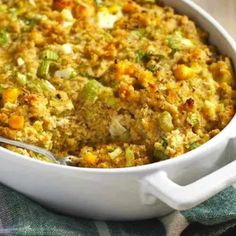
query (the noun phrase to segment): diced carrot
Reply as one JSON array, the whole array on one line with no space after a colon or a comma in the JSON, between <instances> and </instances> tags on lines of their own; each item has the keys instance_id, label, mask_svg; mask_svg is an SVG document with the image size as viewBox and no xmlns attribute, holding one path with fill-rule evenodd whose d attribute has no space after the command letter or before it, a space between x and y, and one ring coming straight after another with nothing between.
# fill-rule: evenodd
<instances>
[{"instance_id":1,"label":"diced carrot","mask_svg":"<svg viewBox=\"0 0 236 236\"><path fill-rule=\"evenodd\" d=\"M119 62L115 67L116 69L116 79L119 80L120 80L123 75L127 75L132 76L134 74L135 70L134 66L128 61L121 61L123 62Z\"/></svg>"},{"instance_id":2,"label":"diced carrot","mask_svg":"<svg viewBox=\"0 0 236 236\"><path fill-rule=\"evenodd\" d=\"M3 123L7 123L8 117L5 113L0 113L0 122Z\"/></svg>"},{"instance_id":3,"label":"diced carrot","mask_svg":"<svg viewBox=\"0 0 236 236\"><path fill-rule=\"evenodd\" d=\"M136 3L132 1L128 1L123 7L123 9L124 13L131 14L137 12L139 8L137 4Z\"/></svg>"},{"instance_id":4,"label":"diced carrot","mask_svg":"<svg viewBox=\"0 0 236 236\"><path fill-rule=\"evenodd\" d=\"M178 100L178 96L177 92L173 89L169 89L167 92L167 98L168 102L174 103L174 102Z\"/></svg>"},{"instance_id":5,"label":"diced carrot","mask_svg":"<svg viewBox=\"0 0 236 236\"><path fill-rule=\"evenodd\" d=\"M135 93L134 88L132 85L122 84L121 84L118 90L119 96L126 99L132 97L134 94Z\"/></svg>"},{"instance_id":6,"label":"diced carrot","mask_svg":"<svg viewBox=\"0 0 236 236\"><path fill-rule=\"evenodd\" d=\"M9 126L13 129L19 130L23 129L24 125L25 121L24 123L24 117L22 116L14 115L10 117L8 122Z\"/></svg>"},{"instance_id":7,"label":"diced carrot","mask_svg":"<svg viewBox=\"0 0 236 236\"><path fill-rule=\"evenodd\" d=\"M60 11L66 8L70 8L70 9L72 8L74 4L74 0L53 0L53 9Z\"/></svg>"},{"instance_id":8,"label":"diced carrot","mask_svg":"<svg viewBox=\"0 0 236 236\"><path fill-rule=\"evenodd\" d=\"M84 20L88 18L90 13L88 8L80 5L79 5L73 8L73 16L77 19L79 19Z\"/></svg>"}]
</instances>

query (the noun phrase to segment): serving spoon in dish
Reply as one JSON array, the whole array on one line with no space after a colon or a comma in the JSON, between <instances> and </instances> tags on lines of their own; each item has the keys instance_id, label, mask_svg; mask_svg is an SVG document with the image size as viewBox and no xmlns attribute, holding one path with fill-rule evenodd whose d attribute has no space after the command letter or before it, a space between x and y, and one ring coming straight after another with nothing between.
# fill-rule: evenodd
<instances>
[{"instance_id":1,"label":"serving spoon in dish","mask_svg":"<svg viewBox=\"0 0 236 236\"><path fill-rule=\"evenodd\" d=\"M43 148L41 148L37 146L32 145L17 141L5 138L0 136L0 143L8 144L11 145L22 148L33 151L34 152L45 156L49 158L52 162L56 164L67 165L71 162L72 156L68 156L63 158L57 159L55 158L54 154L47 150Z\"/></svg>"}]
</instances>

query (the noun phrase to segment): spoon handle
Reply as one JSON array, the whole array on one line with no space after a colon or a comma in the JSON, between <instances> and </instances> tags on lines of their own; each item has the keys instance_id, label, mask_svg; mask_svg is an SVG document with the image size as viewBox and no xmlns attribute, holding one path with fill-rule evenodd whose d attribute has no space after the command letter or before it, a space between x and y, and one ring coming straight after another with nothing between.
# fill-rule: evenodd
<instances>
[{"instance_id":1,"label":"spoon handle","mask_svg":"<svg viewBox=\"0 0 236 236\"><path fill-rule=\"evenodd\" d=\"M3 143L12 145L18 147L30 150L37 153L44 155L50 158L53 162L58 163L56 159L52 153L44 149L33 145L27 144L17 141L11 140L6 138L0 137L0 142Z\"/></svg>"}]
</instances>

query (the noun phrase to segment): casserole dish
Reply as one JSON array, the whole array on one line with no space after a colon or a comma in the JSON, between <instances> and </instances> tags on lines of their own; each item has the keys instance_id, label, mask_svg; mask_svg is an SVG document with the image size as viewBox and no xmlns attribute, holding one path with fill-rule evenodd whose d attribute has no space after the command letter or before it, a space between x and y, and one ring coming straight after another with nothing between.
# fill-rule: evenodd
<instances>
[{"instance_id":1,"label":"casserole dish","mask_svg":"<svg viewBox=\"0 0 236 236\"><path fill-rule=\"evenodd\" d=\"M1 148L0 153L1 154L0 163L1 168L0 175L0 181L4 184L51 208L64 213L96 219L125 220L143 219L160 216L169 213L172 209L184 210L195 206L206 200L218 192L231 185L236 181L236 174L233 172L236 167L235 162L230 163L230 155L235 151L233 147L234 143L234 136L233 131L236 125L234 117L229 125L218 135L207 143L195 150L185 154L178 158L158 163L140 167L130 168L115 170L113 169L107 170L80 168L74 168L42 163L34 160L27 159L20 155ZM173 7L178 11L189 16L210 33L210 40L213 44L217 45L221 52L229 56L233 61L235 67L236 63L236 58L235 54L236 50L234 42L217 22L193 3L185 0L177 1L165 0L164 3ZM215 172L207 176L210 172Z\"/></svg>"}]
</instances>

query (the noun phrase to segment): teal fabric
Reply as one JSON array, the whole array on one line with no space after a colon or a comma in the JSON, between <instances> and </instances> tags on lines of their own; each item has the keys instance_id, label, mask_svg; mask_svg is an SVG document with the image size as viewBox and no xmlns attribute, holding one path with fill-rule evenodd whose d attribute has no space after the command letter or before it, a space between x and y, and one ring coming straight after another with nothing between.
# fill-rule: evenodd
<instances>
[{"instance_id":1,"label":"teal fabric","mask_svg":"<svg viewBox=\"0 0 236 236\"><path fill-rule=\"evenodd\" d=\"M198 224L193 224L188 227L183 233L182 235L185 236L228 236L230 235L235 236L236 234L236 221L229 221L231 222L226 222L221 224L209 226Z\"/></svg>"},{"instance_id":2,"label":"teal fabric","mask_svg":"<svg viewBox=\"0 0 236 236\"><path fill-rule=\"evenodd\" d=\"M101 222L66 216L61 215L51 211L43 207L24 196L0 184L0 236L16 236L20 235L25 236L110 236L176 236L180 235L187 236L216 236L225 235L229 232L234 233L231 235L236 235L236 190L232 187L228 189L197 207L188 211L180 212L175 212L170 215L160 219L152 219L144 221L130 222Z\"/></svg>"},{"instance_id":3,"label":"teal fabric","mask_svg":"<svg viewBox=\"0 0 236 236\"><path fill-rule=\"evenodd\" d=\"M192 222L196 222L207 225L214 225L225 222L228 222L232 220L236 219L236 193L235 188L231 187L221 193L197 207L193 209L190 211L186 211L182 212L182 213L188 221Z\"/></svg>"}]
</instances>

